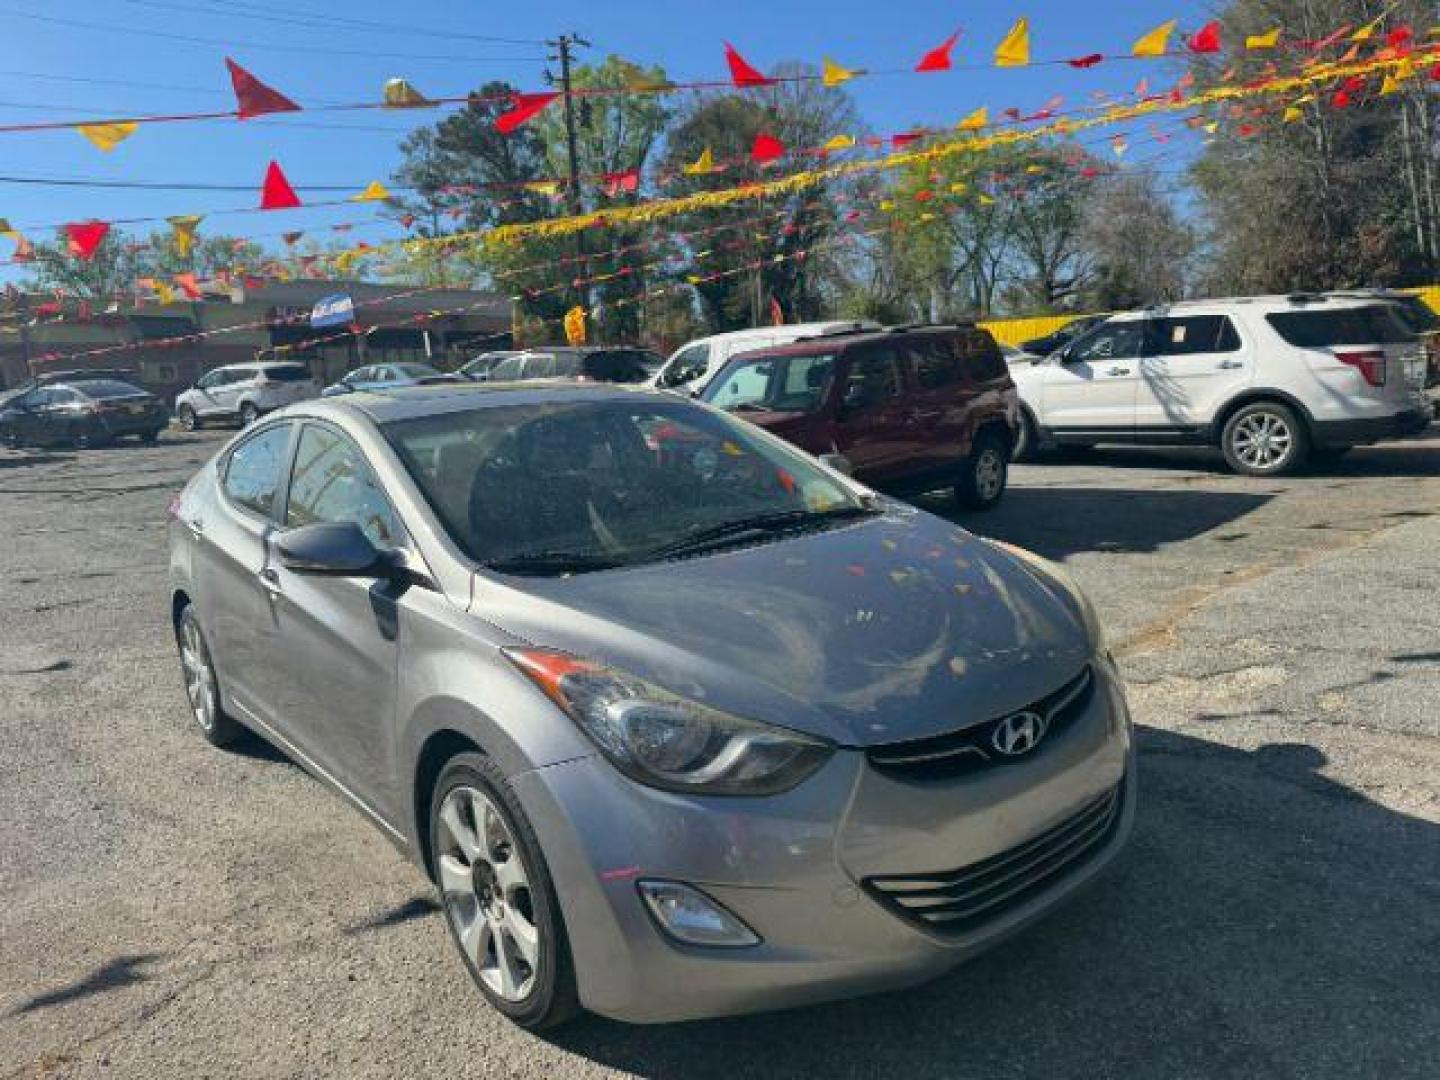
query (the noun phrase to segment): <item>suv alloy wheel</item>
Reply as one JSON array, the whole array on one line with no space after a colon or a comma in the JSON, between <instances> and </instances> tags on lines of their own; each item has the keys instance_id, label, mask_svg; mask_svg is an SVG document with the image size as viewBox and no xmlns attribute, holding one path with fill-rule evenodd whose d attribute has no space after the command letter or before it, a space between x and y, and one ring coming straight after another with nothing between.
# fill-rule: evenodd
<instances>
[{"instance_id":1,"label":"suv alloy wheel","mask_svg":"<svg viewBox=\"0 0 1440 1080\"><path fill-rule=\"evenodd\" d=\"M1245 406L1237 411L1225 424L1221 438L1221 448L1228 464L1235 472L1255 476L1275 476L1294 470L1304 463L1310 452L1308 432L1291 408L1277 402L1264 401Z\"/></svg>"},{"instance_id":2,"label":"suv alloy wheel","mask_svg":"<svg viewBox=\"0 0 1440 1080\"><path fill-rule=\"evenodd\" d=\"M253 402L247 401L241 404L239 411L239 419L242 426L248 427L256 422L260 415L259 410Z\"/></svg>"}]
</instances>

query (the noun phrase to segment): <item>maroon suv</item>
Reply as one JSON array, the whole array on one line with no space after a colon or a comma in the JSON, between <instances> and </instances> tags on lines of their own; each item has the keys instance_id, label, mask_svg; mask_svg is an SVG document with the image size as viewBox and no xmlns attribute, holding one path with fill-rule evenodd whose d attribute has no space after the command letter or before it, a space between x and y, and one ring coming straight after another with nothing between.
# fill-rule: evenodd
<instances>
[{"instance_id":1,"label":"maroon suv","mask_svg":"<svg viewBox=\"0 0 1440 1080\"><path fill-rule=\"evenodd\" d=\"M701 396L706 402L737 413L815 455L843 455L858 481L895 494L910 495L953 486L961 502L975 510L993 507L1004 493L1018 415L1018 398L1002 353L988 332L971 324L837 332L736 356L713 378Z\"/></svg>"}]
</instances>

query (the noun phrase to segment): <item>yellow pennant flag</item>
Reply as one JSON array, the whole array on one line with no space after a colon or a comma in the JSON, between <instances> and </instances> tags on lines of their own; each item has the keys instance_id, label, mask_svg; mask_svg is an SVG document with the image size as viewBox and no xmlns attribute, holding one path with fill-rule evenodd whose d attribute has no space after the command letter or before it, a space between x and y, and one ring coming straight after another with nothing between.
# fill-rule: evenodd
<instances>
[{"instance_id":1,"label":"yellow pennant flag","mask_svg":"<svg viewBox=\"0 0 1440 1080\"><path fill-rule=\"evenodd\" d=\"M826 57L823 61L823 71L822 80L825 87L836 87L856 77L858 72L843 66Z\"/></svg>"},{"instance_id":2,"label":"yellow pennant flag","mask_svg":"<svg viewBox=\"0 0 1440 1080\"><path fill-rule=\"evenodd\" d=\"M1027 18L1020 17L997 48L995 54L995 64L999 67L1014 67L1027 66L1030 61L1030 44Z\"/></svg>"},{"instance_id":3,"label":"yellow pennant flag","mask_svg":"<svg viewBox=\"0 0 1440 1080\"><path fill-rule=\"evenodd\" d=\"M1204 130L1209 134L1213 135L1218 132L1219 126L1218 122L1213 121L1204 125Z\"/></svg>"},{"instance_id":4,"label":"yellow pennant flag","mask_svg":"<svg viewBox=\"0 0 1440 1080\"><path fill-rule=\"evenodd\" d=\"M1282 28L1277 27L1266 33L1257 35L1251 35L1246 38L1246 50L1265 50L1277 48Z\"/></svg>"},{"instance_id":5,"label":"yellow pennant flag","mask_svg":"<svg viewBox=\"0 0 1440 1080\"><path fill-rule=\"evenodd\" d=\"M549 180L528 182L524 186L525 190L549 197L554 197L559 193L561 186L560 181Z\"/></svg>"},{"instance_id":6,"label":"yellow pennant flag","mask_svg":"<svg viewBox=\"0 0 1440 1080\"><path fill-rule=\"evenodd\" d=\"M683 174L694 176L709 174L715 170L715 164L712 150L707 145L693 163L682 167Z\"/></svg>"},{"instance_id":7,"label":"yellow pennant flag","mask_svg":"<svg viewBox=\"0 0 1440 1080\"><path fill-rule=\"evenodd\" d=\"M978 200L981 205L993 205L996 201L993 197L986 194L980 194Z\"/></svg>"},{"instance_id":8,"label":"yellow pennant flag","mask_svg":"<svg viewBox=\"0 0 1440 1080\"><path fill-rule=\"evenodd\" d=\"M1382 15L1373 21L1357 30L1352 34L1350 40L1356 42L1362 42L1370 40L1375 36L1384 20L1385 16Z\"/></svg>"},{"instance_id":9,"label":"yellow pennant flag","mask_svg":"<svg viewBox=\"0 0 1440 1080\"><path fill-rule=\"evenodd\" d=\"M949 189L952 194L960 195L965 193L968 189L968 184L961 182L955 182L950 185Z\"/></svg>"},{"instance_id":10,"label":"yellow pennant flag","mask_svg":"<svg viewBox=\"0 0 1440 1080\"><path fill-rule=\"evenodd\" d=\"M1386 74L1382 82L1382 86L1380 92L1381 96L1386 96L1394 94L1400 90L1400 83L1394 75Z\"/></svg>"},{"instance_id":11,"label":"yellow pennant flag","mask_svg":"<svg viewBox=\"0 0 1440 1080\"><path fill-rule=\"evenodd\" d=\"M202 215L183 215L166 218L172 228L172 238L177 252L183 257L188 256L193 247L197 228L202 219Z\"/></svg>"},{"instance_id":12,"label":"yellow pennant flag","mask_svg":"<svg viewBox=\"0 0 1440 1080\"><path fill-rule=\"evenodd\" d=\"M1137 40L1132 49L1132 55L1139 57L1156 57L1163 56L1167 51L1169 39L1177 24L1177 20L1172 19L1157 27Z\"/></svg>"},{"instance_id":13,"label":"yellow pennant flag","mask_svg":"<svg viewBox=\"0 0 1440 1080\"><path fill-rule=\"evenodd\" d=\"M568 345L583 345L586 341L586 312L584 306L576 305L567 311L563 320L563 327Z\"/></svg>"},{"instance_id":14,"label":"yellow pennant flag","mask_svg":"<svg viewBox=\"0 0 1440 1080\"><path fill-rule=\"evenodd\" d=\"M402 78L391 78L383 86L383 102L387 107L398 108L419 108L433 105L433 103L422 94L406 80Z\"/></svg>"},{"instance_id":15,"label":"yellow pennant flag","mask_svg":"<svg viewBox=\"0 0 1440 1080\"><path fill-rule=\"evenodd\" d=\"M134 122L77 125L77 130L93 144L101 150L107 152L111 151L122 142L135 133L139 125Z\"/></svg>"},{"instance_id":16,"label":"yellow pennant flag","mask_svg":"<svg viewBox=\"0 0 1440 1080\"><path fill-rule=\"evenodd\" d=\"M1293 105L1286 108L1283 115L1283 122L1288 123L1297 122L1303 118L1303 113L1301 109Z\"/></svg>"},{"instance_id":17,"label":"yellow pennant flag","mask_svg":"<svg viewBox=\"0 0 1440 1080\"><path fill-rule=\"evenodd\" d=\"M964 131L978 131L989 125L988 107L982 106L975 110L957 124L957 130Z\"/></svg>"},{"instance_id":18,"label":"yellow pennant flag","mask_svg":"<svg viewBox=\"0 0 1440 1080\"><path fill-rule=\"evenodd\" d=\"M19 236L17 232L10 223L7 218L0 217L0 236L9 237Z\"/></svg>"},{"instance_id":19,"label":"yellow pennant flag","mask_svg":"<svg viewBox=\"0 0 1440 1080\"><path fill-rule=\"evenodd\" d=\"M390 198L390 192L378 180L370 182L362 192L351 197L350 201L363 202L369 202L384 201Z\"/></svg>"},{"instance_id":20,"label":"yellow pennant flag","mask_svg":"<svg viewBox=\"0 0 1440 1080\"><path fill-rule=\"evenodd\" d=\"M856 144L856 140L854 136L844 134L831 137L821 148L828 152L833 152L847 150L853 148Z\"/></svg>"},{"instance_id":21,"label":"yellow pennant flag","mask_svg":"<svg viewBox=\"0 0 1440 1080\"><path fill-rule=\"evenodd\" d=\"M1032 175L1041 174L1045 172L1045 170L1043 166L1036 164L1031 164L1026 167L1026 173Z\"/></svg>"},{"instance_id":22,"label":"yellow pennant flag","mask_svg":"<svg viewBox=\"0 0 1440 1080\"><path fill-rule=\"evenodd\" d=\"M170 304L175 302L176 298L175 290L167 284L157 280L154 283L154 288L160 304Z\"/></svg>"}]
</instances>

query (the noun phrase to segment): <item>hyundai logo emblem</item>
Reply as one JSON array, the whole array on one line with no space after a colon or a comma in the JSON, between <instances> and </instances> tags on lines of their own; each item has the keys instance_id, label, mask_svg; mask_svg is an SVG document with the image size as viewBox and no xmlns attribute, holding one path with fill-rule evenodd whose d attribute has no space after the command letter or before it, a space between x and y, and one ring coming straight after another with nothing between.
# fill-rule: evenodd
<instances>
[{"instance_id":1,"label":"hyundai logo emblem","mask_svg":"<svg viewBox=\"0 0 1440 1080\"><path fill-rule=\"evenodd\" d=\"M991 745L1000 754L1013 757L1021 756L1034 750L1044 737L1048 728L1048 721L1040 714L1030 711L1022 711L1006 717L996 723L990 738Z\"/></svg>"}]
</instances>

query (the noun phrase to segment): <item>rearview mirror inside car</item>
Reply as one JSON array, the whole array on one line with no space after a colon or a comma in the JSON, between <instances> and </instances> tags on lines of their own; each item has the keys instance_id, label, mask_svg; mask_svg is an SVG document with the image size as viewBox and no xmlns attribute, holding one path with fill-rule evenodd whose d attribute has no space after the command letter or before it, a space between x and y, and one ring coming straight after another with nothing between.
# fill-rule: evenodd
<instances>
[{"instance_id":1,"label":"rearview mirror inside car","mask_svg":"<svg viewBox=\"0 0 1440 1080\"><path fill-rule=\"evenodd\" d=\"M296 527L280 532L273 543L281 565L296 573L337 576L384 577L390 574L394 564L390 557L375 547L359 526L350 522L340 523L320 523Z\"/></svg>"}]
</instances>

